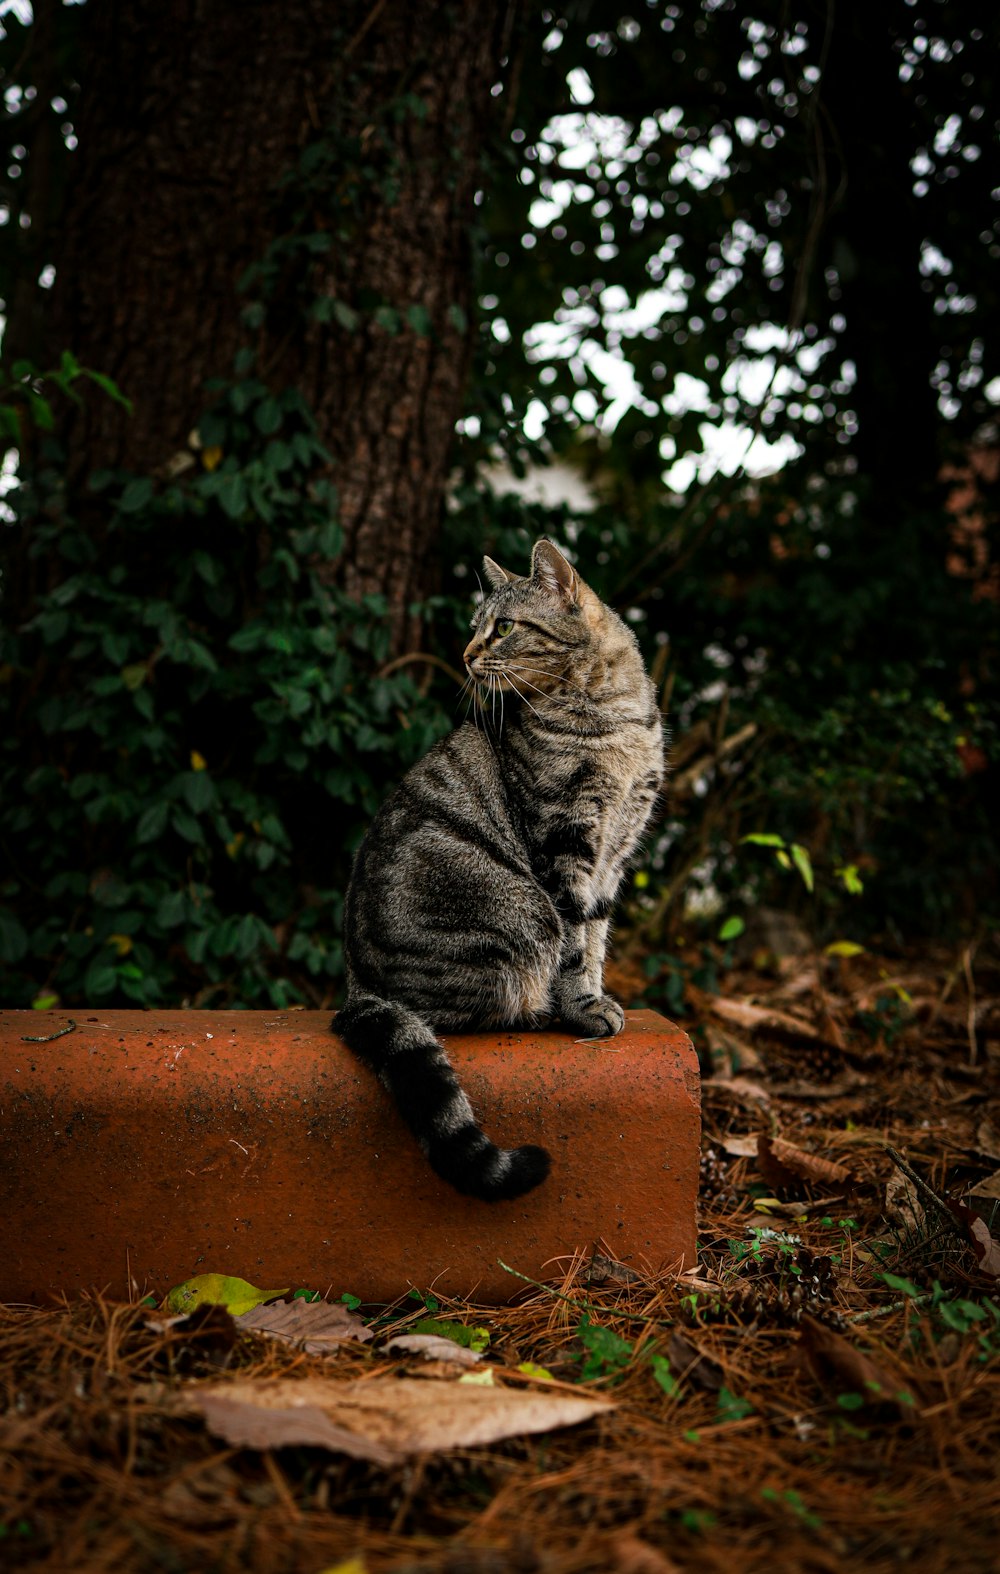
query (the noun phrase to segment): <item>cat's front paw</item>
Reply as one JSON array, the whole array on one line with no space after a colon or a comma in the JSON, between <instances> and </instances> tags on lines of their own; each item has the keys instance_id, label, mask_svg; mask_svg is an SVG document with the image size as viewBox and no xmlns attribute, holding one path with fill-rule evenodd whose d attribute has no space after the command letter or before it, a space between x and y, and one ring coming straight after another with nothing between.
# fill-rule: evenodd
<instances>
[{"instance_id":1,"label":"cat's front paw","mask_svg":"<svg viewBox=\"0 0 1000 1574\"><path fill-rule=\"evenodd\" d=\"M560 1013L563 1023L572 1030L586 1037L611 1037L621 1032L625 1022L624 1010L614 998L606 994L601 996L585 995L562 1003Z\"/></svg>"}]
</instances>

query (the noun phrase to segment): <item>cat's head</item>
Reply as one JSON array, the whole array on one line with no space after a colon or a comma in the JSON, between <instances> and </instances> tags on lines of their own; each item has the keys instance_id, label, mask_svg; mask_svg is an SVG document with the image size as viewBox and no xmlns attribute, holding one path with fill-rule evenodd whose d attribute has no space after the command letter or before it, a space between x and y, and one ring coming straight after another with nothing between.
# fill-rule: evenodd
<instances>
[{"instance_id":1,"label":"cat's head","mask_svg":"<svg viewBox=\"0 0 1000 1574\"><path fill-rule=\"evenodd\" d=\"M490 587L472 619L473 636L463 655L468 672L479 683L499 680L502 687L515 689L530 700L534 693L553 693L569 668L598 634L605 610L597 596L587 587L563 554L544 537L533 548L530 575L519 576L501 567L487 556L483 565Z\"/></svg>"}]
</instances>

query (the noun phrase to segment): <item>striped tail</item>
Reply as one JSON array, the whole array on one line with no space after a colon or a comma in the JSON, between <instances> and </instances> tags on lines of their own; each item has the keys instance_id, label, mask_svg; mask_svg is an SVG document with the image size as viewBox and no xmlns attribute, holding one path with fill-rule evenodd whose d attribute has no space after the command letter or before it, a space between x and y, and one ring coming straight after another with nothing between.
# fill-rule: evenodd
<instances>
[{"instance_id":1,"label":"striped tail","mask_svg":"<svg viewBox=\"0 0 1000 1574\"><path fill-rule=\"evenodd\" d=\"M442 1046L422 1018L404 1006L367 995L348 1004L335 1018L331 1027L376 1075L391 1095L436 1173L461 1193L488 1201L517 1198L540 1184L549 1173L550 1155L533 1144L505 1150L494 1145L478 1126L468 1100Z\"/></svg>"}]
</instances>

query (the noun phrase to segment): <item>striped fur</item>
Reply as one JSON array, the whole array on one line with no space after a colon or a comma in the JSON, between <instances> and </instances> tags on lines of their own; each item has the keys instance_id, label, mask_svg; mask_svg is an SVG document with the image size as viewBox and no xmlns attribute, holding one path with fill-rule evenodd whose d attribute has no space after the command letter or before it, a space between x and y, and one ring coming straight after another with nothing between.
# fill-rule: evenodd
<instances>
[{"instance_id":1,"label":"striped fur","mask_svg":"<svg viewBox=\"0 0 1000 1574\"><path fill-rule=\"evenodd\" d=\"M333 1026L390 1092L435 1171L461 1192L488 1200L516 1197L545 1180L550 1157L537 1146L500 1150L482 1132L435 1032L544 1023L556 1016L571 1030L587 1037L612 1036L624 1026L621 1006L603 991L603 969L610 912L626 868L647 824L663 778L663 730L654 692L632 632L584 583L552 544L542 539L534 548L530 577L514 576L485 559L491 590L476 612L464 661L476 687L477 713L414 766L375 818L358 853L345 907L346 1003Z\"/></svg>"}]
</instances>

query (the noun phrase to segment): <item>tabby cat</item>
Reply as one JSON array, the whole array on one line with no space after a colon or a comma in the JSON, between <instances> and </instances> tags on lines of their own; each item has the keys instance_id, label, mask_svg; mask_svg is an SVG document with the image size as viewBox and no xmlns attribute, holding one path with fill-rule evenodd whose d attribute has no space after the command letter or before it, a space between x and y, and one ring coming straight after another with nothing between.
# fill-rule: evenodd
<instances>
[{"instance_id":1,"label":"tabby cat","mask_svg":"<svg viewBox=\"0 0 1000 1574\"><path fill-rule=\"evenodd\" d=\"M491 589L476 611L464 661L476 690L477 713L416 763L374 819L357 855L345 907L346 1002L332 1026L390 1092L436 1173L464 1194L488 1200L518 1197L546 1179L550 1155L536 1145L500 1150L481 1130L435 1031L544 1024L555 1015L572 1031L591 1038L616 1035L625 1024L621 1006L603 990L603 970L610 912L627 865L646 826L663 779L664 751L660 712L633 633L582 581L555 545L542 538L533 549L530 577L521 577L483 560Z\"/></svg>"}]
</instances>

